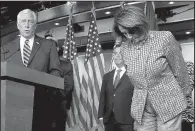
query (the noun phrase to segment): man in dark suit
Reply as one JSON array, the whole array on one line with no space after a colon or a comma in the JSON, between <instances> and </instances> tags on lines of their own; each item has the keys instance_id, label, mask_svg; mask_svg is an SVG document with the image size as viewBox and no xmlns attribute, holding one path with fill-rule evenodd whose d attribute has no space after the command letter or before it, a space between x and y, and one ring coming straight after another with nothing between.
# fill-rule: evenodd
<instances>
[{"instance_id":1,"label":"man in dark suit","mask_svg":"<svg viewBox=\"0 0 195 131\"><path fill-rule=\"evenodd\" d=\"M55 43L53 41L44 39L39 37L35 35L35 31L37 26L37 16L34 12L29 9L25 9L25 10L20 11L17 17L17 26L19 30L20 34L16 39L7 44L5 44L2 48L1 46L2 61L12 62L13 63L33 69L43 72L44 72L57 76L61 76L60 66L60 62L58 56Z\"/></svg>"},{"instance_id":2,"label":"man in dark suit","mask_svg":"<svg viewBox=\"0 0 195 131\"><path fill-rule=\"evenodd\" d=\"M54 108L54 111L58 112L58 114L54 116L53 115L54 122L56 127L55 130L60 131L65 131L65 125L67 117L67 110L71 109L70 108L70 106L72 99L72 93L74 85L73 74L73 68L71 62L68 60L63 58L63 50L62 46L60 46L57 40L50 34L46 34L45 37L47 39L49 39L55 41L55 42L57 49L60 60L60 65L62 72L62 76L64 79L64 91L62 92L63 91L58 92L58 94L56 96L57 102L55 99L54 101L54 105L58 106L59 105L61 106L58 108ZM61 115L62 114L64 115Z\"/></svg>"},{"instance_id":3,"label":"man in dark suit","mask_svg":"<svg viewBox=\"0 0 195 131\"><path fill-rule=\"evenodd\" d=\"M104 75L102 85L100 96L99 107L98 114L98 118L104 123L105 131L133 131L133 119L130 114L132 98L133 94L133 88L134 88L130 81L129 77L126 74L126 69L123 58L122 57L119 48L115 48L114 53L114 61L116 66L115 70L113 70Z\"/></svg>"},{"instance_id":4,"label":"man in dark suit","mask_svg":"<svg viewBox=\"0 0 195 131\"><path fill-rule=\"evenodd\" d=\"M35 31L37 26L37 14L29 9L25 9L20 12L19 13L17 17L17 26L19 30L20 34L17 38L9 43L4 45L5 46L1 47L2 61L6 61L10 63L16 64L21 66L26 67L42 72L48 73L56 76L61 77L61 74L60 63L55 43L54 41L44 39L39 37L35 35ZM51 100L54 95L56 91L55 90L57 89L48 89L40 87L36 88L35 89L35 96L33 114L33 130L40 131L51 131L52 127L51 114L55 114L55 112L51 112Z\"/></svg>"}]
</instances>

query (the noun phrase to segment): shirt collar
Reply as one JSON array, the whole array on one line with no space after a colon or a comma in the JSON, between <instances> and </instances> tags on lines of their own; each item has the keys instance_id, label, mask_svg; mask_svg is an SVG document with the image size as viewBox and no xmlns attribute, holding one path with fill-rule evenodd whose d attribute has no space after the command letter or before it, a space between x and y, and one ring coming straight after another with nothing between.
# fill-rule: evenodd
<instances>
[{"instance_id":1,"label":"shirt collar","mask_svg":"<svg viewBox=\"0 0 195 131\"><path fill-rule=\"evenodd\" d=\"M22 35L20 36L22 41L24 41L28 39L24 38ZM28 38L29 41L33 41L35 36L31 37L29 40Z\"/></svg>"},{"instance_id":2,"label":"shirt collar","mask_svg":"<svg viewBox=\"0 0 195 131\"><path fill-rule=\"evenodd\" d=\"M119 69L116 65L116 71L120 69L122 71L126 71L126 70L125 66L124 66L120 68Z\"/></svg>"}]
</instances>

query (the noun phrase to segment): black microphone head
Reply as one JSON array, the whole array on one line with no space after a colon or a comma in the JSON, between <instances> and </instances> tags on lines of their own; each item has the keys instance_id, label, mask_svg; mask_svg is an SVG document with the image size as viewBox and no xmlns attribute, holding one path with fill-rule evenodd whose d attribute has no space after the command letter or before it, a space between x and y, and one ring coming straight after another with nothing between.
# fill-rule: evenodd
<instances>
[{"instance_id":1,"label":"black microphone head","mask_svg":"<svg viewBox=\"0 0 195 131\"><path fill-rule=\"evenodd\" d=\"M5 54L9 52L9 50L7 50L3 52L0 54Z\"/></svg>"}]
</instances>

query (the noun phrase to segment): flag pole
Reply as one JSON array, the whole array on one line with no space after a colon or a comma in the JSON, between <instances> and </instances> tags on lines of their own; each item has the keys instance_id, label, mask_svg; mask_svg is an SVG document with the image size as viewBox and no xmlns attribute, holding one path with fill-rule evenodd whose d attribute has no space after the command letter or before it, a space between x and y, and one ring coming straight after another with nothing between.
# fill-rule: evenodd
<instances>
[{"instance_id":1,"label":"flag pole","mask_svg":"<svg viewBox=\"0 0 195 131\"><path fill-rule=\"evenodd\" d=\"M125 2L124 1L120 2L121 9L122 8L123 8L125 4Z\"/></svg>"},{"instance_id":2,"label":"flag pole","mask_svg":"<svg viewBox=\"0 0 195 131\"><path fill-rule=\"evenodd\" d=\"M96 20L95 10L94 1L92 1L92 9L91 10L94 16L95 20Z\"/></svg>"},{"instance_id":3,"label":"flag pole","mask_svg":"<svg viewBox=\"0 0 195 131\"><path fill-rule=\"evenodd\" d=\"M70 26L72 26L72 22L73 10L73 5L75 4L71 4L70 11L69 22L68 20L69 26L68 24L69 28L74 28ZM71 60L72 47L71 40L70 43L69 54L70 62ZM71 35L70 32L69 35ZM71 33L72 33L72 32L71 31ZM70 39L71 39L71 38L70 37Z\"/></svg>"}]
</instances>

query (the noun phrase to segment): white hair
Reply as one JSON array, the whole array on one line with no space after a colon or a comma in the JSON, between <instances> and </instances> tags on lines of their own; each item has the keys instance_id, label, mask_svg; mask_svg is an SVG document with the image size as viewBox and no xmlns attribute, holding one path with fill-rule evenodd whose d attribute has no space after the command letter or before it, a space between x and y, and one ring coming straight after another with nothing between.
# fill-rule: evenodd
<instances>
[{"instance_id":1,"label":"white hair","mask_svg":"<svg viewBox=\"0 0 195 131\"><path fill-rule=\"evenodd\" d=\"M19 20L21 16L21 15L31 13L33 14L35 22L37 23L38 21L37 14L33 11L29 9L25 9L21 11L20 11L17 16L17 22L19 22Z\"/></svg>"}]
</instances>

